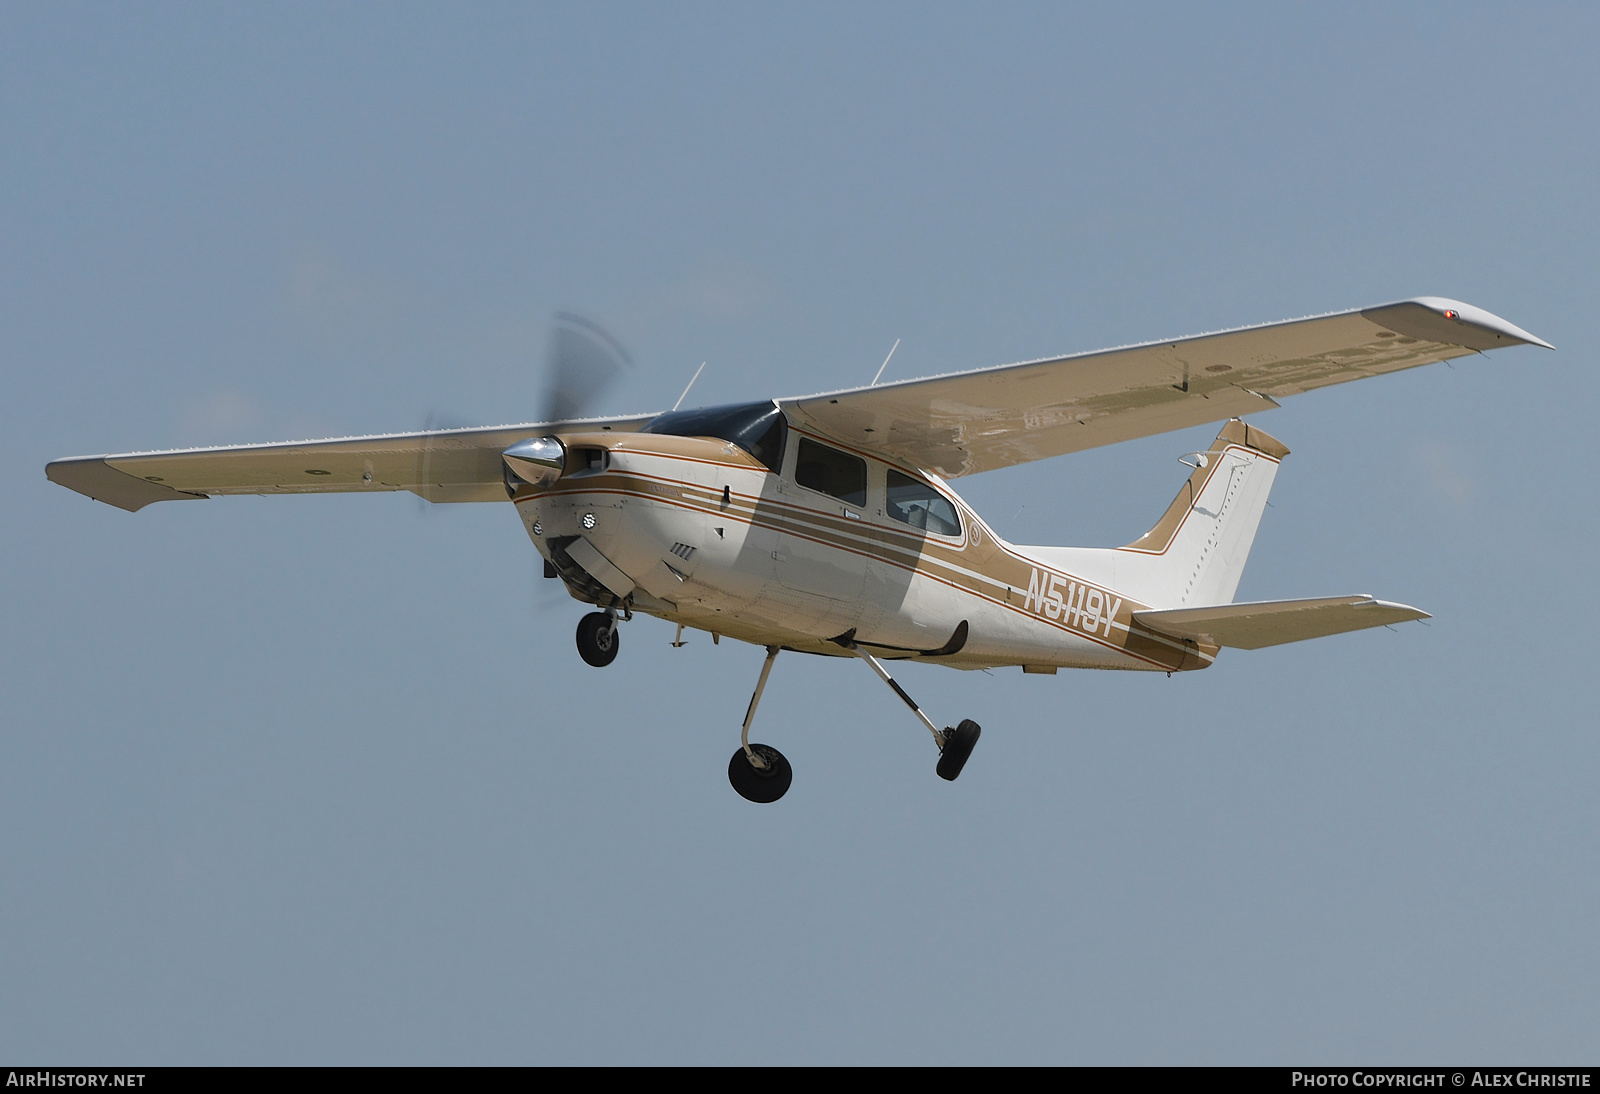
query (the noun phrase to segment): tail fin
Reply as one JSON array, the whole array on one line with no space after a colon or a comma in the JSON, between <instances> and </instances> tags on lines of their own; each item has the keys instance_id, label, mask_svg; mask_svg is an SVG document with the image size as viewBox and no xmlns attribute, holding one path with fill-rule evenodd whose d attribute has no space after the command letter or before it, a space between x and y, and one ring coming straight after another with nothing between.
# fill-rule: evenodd
<instances>
[{"instance_id":1,"label":"tail fin","mask_svg":"<svg viewBox=\"0 0 1600 1094\"><path fill-rule=\"evenodd\" d=\"M1225 424L1208 452L1199 455L1198 466L1160 520L1145 535L1118 550L1147 560L1139 562L1125 556L1117 569L1141 572L1139 596L1154 605L1173 606L1230 604L1243 571L1280 460L1289 453L1287 447L1263 431L1234 418Z\"/></svg>"}]
</instances>

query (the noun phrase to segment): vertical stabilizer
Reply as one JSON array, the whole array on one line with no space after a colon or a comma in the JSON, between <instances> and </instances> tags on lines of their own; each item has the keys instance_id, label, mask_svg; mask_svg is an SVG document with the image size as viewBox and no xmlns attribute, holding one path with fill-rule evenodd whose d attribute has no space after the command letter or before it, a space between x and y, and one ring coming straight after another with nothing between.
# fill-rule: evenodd
<instances>
[{"instance_id":1,"label":"vertical stabilizer","mask_svg":"<svg viewBox=\"0 0 1600 1094\"><path fill-rule=\"evenodd\" d=\"M1273 437L1237 418L1225 424L1208 452L1196 454L1198 466L1153 529L1119 550L1118 570L1139 579L1130 591L1152 605L1174 606L1230 604L1240 579L1279 463L1289 450Z\"/></svg>"}]
</instances>

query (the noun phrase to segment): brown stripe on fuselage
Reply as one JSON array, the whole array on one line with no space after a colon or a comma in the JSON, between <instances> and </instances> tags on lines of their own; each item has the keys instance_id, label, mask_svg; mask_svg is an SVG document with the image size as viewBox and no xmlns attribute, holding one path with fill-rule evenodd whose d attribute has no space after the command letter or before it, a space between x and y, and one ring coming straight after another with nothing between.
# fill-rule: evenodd
<instances>
[{"instance_id":1,"label":"brown stripe on fuselage","mask_svg":"<svg viewBox=\"0 0 1600 1094\"><path fill-rule=\"evenodd\" d=\"M925 577L1054 628L1168 671L1205 667L1215 655L1215 648L1199 647L1150 632L1133 621L1132 614L1149 606L1013 551L958 498L940 491L963 515L970 533L954 544L863 518L855 520L796 503L730 489L728 505L724 508L722 490L636 470L614 469L575 480L562 480L550 489L519 488L512 500L519 502L577 494L615 495L659 502L791 535ZM1103 620L1094 633L1023 606L1033 570L1100 593L1106 606L1122 599L1108 629ZM773 474L754 459L706 459L704 439L648 435L648 443L627 445L634 454ZM644 441L634 435L573 435L573 444L606 442L613 451L624 450L621 440ZM662 451L661 441L686 442L679 451ZM975 525L985 529L981 543L974 543L969 529ZM865 457L887 466L896 466L878 457Z\"/></svg>"}]
</instances>

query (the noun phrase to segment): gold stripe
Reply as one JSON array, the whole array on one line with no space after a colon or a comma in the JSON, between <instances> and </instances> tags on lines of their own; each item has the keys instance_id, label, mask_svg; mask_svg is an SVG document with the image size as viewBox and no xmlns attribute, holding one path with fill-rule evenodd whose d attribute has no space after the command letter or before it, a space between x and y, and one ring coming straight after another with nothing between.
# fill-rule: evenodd
<instances>
[{"instance_id":1,"label":"gold stripe","mask_svg":"<svg viewBox=\"0 0 1600 1094\"><path fill-rule=\"evenodd\" d=\"M721 508L721 491L638 471L612 471L542 491L529 488L515 496L516 503L566 495L588 494L622 496L658 502L789 535L922 576L1027 618L1158 668L1176 671L1192 658L1208 663L1213 659L1203 648L1184 647L1133 622L1132 613L1148 606L1071 573L1019 554L992 534L982 547L970 543L958 548L865 520L852 521L800 505L730 490L730 508ZM1010 602L1004 590L1025 591L1033 570L1100 593L1106 604L1122 599L1110 630L1123 632L1121 643ZM986 559L970 557L974 552L991 556Z\"/></svg>"}]
</instances>

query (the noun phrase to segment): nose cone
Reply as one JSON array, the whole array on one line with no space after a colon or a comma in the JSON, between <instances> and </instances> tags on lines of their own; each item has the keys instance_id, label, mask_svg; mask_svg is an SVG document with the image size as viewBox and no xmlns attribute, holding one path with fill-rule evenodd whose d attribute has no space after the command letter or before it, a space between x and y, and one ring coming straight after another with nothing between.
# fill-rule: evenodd
<instances>
[{"instance_id":1,"label":"nose cone","mask_svg":"<svg viewBox=\"0 0 1600 1094\"><path fill-rule=\"evenodd\" d=\"M540 437L521 441L505 449L502 454L504 462L513 474L530 485L540 487L552 485L559 479L564 469L566 456L565 449L561 442L554 437Z\"/></svg>"}]
</instances>

